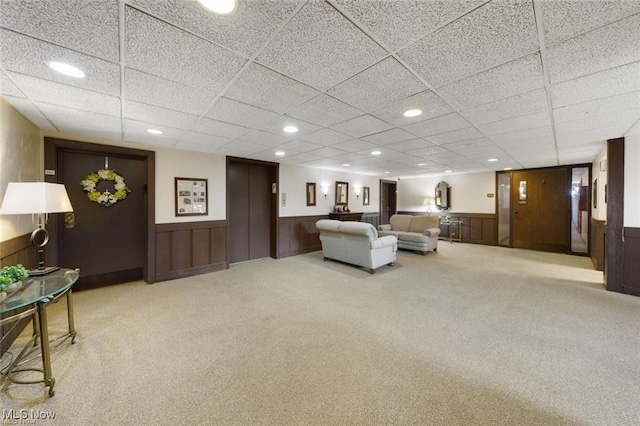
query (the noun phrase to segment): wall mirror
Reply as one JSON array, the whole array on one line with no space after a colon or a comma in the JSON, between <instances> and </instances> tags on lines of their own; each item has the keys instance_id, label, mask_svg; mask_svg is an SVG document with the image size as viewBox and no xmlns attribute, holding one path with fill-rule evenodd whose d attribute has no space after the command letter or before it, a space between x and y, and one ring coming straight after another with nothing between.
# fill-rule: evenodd
<instances>
[{"instance_id":1,"label":"wall mirror","mask_svg":"<svg viewBox=\"0 0 640 426\"><path fill-rule=\"evenodd\" d=\"M316 184L315 182L313 183L306 183L306 205L309 206L316 206Z\"/></svg>"},{"instance_id":2,"label":"wall mirror","mask_svg":"<svg viewBox=\"0 0 640 426\"><path fill-rule=\"evenodd\" d=\"M335 188L335 205L348 205L348 200L349 184L346 182L342 182L336 181Z\"/></svg>"},{"instance_id":3,"label":"wall mirror","mask_svg":"<svg viewBox=\"0 0 640 426\"><path fill-rule=\"evenodd\" d=\"M437 207L441 210L447 210L451 207L450 200L450 187L445 181L441 181L436 185L435 190L435 203Z\"/></svg>"}]
</instances>

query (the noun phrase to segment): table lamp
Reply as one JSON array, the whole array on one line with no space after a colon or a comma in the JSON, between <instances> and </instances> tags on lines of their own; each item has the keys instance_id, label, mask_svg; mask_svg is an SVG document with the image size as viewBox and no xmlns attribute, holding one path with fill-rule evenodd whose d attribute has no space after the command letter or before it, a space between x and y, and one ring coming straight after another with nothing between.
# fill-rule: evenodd
<instances>
[{"instance_id":1,"label":"table lamp","mask_svg":"<svg viewBox=\"0 0 640 426\"><path fill-rule=\"evenodd\" d=\"M433 197L425 197L423 201L423 205L426 206L426 211L427 215L431 215L431 213L432 211L435 206L435 198Z\"/></svg>"},{"instance_id":2,"label":"table lamp","mask_svg":"<svg viewBox=\"0 0 640 426\"><path fill-rule=\"evenodd\" d=\"M0 208L0 215L6 215L27 214L38 215L38 226L31 235L31 242L37 249L37 255L38 265L37 269L28 271L30 276L44 275L60 268L56 266L50 267L45 266L44 248L49 240L49 234L45 227L49 213L69 212L73 211L67 192L63 184L58 184L42 182L10 182L5 193L4 199Z\"/></svg>"}]
</instances>

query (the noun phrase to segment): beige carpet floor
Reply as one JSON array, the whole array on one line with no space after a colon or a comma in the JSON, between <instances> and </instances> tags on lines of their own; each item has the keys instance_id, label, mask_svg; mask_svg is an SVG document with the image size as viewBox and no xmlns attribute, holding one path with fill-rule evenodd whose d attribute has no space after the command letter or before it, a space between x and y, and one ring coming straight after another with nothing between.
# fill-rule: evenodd
<instances>
[{"instance_id":1,"label":"beige carpet floor","mask_svg":"<svg viewBox=\"0 0 640 426\"><path fill-rule=\"evenodd\" d=\"M183 425L202 424L229 425L381 425L640 425L640 298L605 291L601 272L594 271L589 258L496 247L440 242L438 252L425 256L400 251L395 267L383 267L375 274L337 262L323 262L321 252L277 260L265 259L232 266L229 270L151 285L139 282L75 293L76 344L64 343L53 350L53 368L56 381L56 396L48 399L42 385L20 385L4 382L0 395L1 410L54 411L56 420L39 420L37 424L84 425ZM61 302L50 308L51 332L55 335L66 331L65 303Z\"/></svg>"}]
</instances>

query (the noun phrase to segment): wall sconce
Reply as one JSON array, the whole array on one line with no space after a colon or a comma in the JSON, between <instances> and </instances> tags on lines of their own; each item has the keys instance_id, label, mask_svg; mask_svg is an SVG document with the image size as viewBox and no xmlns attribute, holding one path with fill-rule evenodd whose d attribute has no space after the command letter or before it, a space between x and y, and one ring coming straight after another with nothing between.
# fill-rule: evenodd
<instances>
[{"instance_id":1,"label":"wall sconce","mask_svg":"<svg viewBox=\"0 0 640 426\"><path fill-rule=\"evenodd\" d=\"M355 190L355 194L357 199L359 199L359 196L361 191L361 187L360 186L356 186L354 188Z\"/></svg>"},{"instance_id":2,"label":"wall sconce","mask_svg":"<svg viewBox=\"0 0 640 426\"><path fill-rule=\"evenodd\" d=\"M321 187L323 195L326 200L329 190L329 186L327 185L322 185Z\"/></svg>"}]
</instances>

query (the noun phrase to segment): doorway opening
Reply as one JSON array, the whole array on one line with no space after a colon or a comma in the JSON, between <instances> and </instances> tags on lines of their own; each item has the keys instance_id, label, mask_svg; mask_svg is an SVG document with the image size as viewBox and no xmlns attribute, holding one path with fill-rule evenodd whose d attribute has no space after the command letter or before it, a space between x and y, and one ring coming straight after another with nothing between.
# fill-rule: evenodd
<instances>
[{"instance_id":1,"label":"doorway opening","mask_svg":"<svg viewBox=\"0 0 640 426\"><path fill-rule=\"evenodd\" d=\"M577 254L583 254L585 255L589 253L589 246L588 242L589 238L590 212L590 171L589 167L573 167L571 173L572 178L571 187L571 222L570 226L571 232L571 252Z\"/></svg>"},{"instance_id":2,"label":"doorway opening","mask_svg":"<svg viewBox=\"0 0 640 426\"><path fill-rule=\"evenodd\" d=\"M388 180L380 180L380 224L388 224L391 216L397 213L397 182Z\"/></svg>"}]
</instances>

